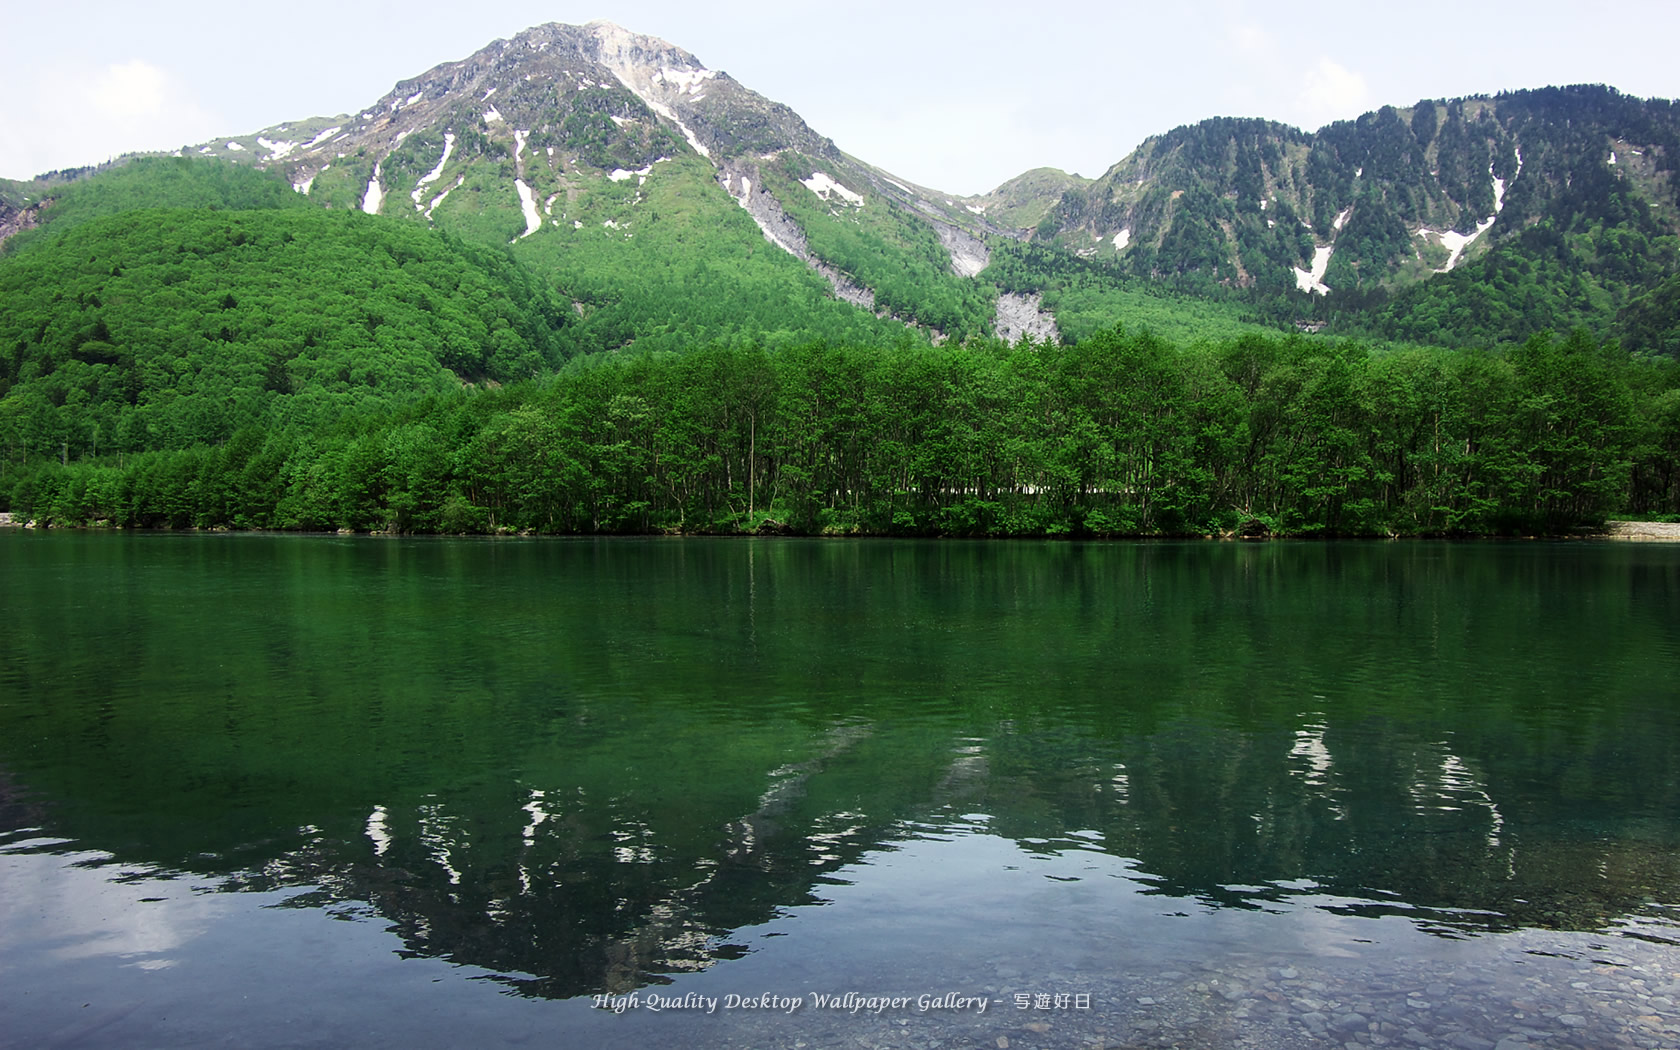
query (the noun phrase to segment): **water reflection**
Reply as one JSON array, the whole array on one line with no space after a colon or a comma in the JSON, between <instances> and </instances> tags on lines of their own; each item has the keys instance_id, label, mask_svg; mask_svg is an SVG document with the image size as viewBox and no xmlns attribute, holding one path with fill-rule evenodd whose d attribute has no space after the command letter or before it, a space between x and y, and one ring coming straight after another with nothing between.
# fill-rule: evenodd
<instances>
[{"instance_id":1,"label":"water reflection","mask_svg":"<svg viewBox=\"0 0 1680 1050\"><path fill-rule=\"evenodd\" d=\"M0 645L0 820L17 833L5 853L199 880L211 891L267 894L388 928L410 955L474 966L523 995L556 999L667 983L764 949L766 931L843 943L834 957L905 943L912 925L947 957L1003 940L1022 956L1124 932L1136 955L1229 951L1229 913L1268 919L1254 942L1307 941L1360 950L1347 922L1400 920L1443 938L1528 929L1611 931L1666 944L1680 893L1674 814L1680 810L1672 624L1680 559L1660 548L1067 546L756 543L411 544L270 538L49 536L0 543L12 624ZM139 902L118 909L132 932L87 949L167 965L191 933L146 932ZM13 957L35 938L5 919L0 942ZM39 873L38 894L91 892ZM847 893L899 901L876 915ZM1020 917L1020 933L1000 934L999 908Z\"/></svg>"}]
</instances>

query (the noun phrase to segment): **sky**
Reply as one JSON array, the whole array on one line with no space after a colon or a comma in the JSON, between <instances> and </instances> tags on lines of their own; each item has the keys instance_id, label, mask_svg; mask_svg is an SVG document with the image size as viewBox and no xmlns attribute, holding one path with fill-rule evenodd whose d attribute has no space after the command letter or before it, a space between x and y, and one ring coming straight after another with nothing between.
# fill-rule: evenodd
<instances>
[{"instance_id":1,"label":"sky","mask_svg":"<svg viewBox=\"0 0 1680 1050\"><path fill-rule=\"evenodd\" d=\"M539 23L605 20L669 41L762 94L790 106L842 149L910 181L956 194L981 194L1029 168L1050 166L1095 178L1151 135L1213 116L1262 116L1309 130L1386 105L1554 84L1605 83L1636 96L1680 98L1679 5L1670 0L1496 2L1417 0L1402 5L1261 3L1236 0L1090 4L841 0L819 5L701 4L688 0L502 0L496 3L297 1L259 6L200 0L66 0L58 5L15 5L0 46L0 177L23 179L51 169L94 164L127 151L166 150L312 116L356 111L410 77Z\"/></svg>"}]
</instances>

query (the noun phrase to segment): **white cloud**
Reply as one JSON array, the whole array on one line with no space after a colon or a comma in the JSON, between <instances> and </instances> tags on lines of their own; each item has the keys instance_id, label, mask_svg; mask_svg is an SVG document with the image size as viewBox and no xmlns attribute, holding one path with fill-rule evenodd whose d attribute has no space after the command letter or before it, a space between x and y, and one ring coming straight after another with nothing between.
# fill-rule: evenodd
<instances>
[{"instance_id":1,"label":"white cloud","mask_svg":"<svg viewBox=\"0 0 1680 1050\"><path fill-rule=\"evenodd\" d=\"M1278 46L1272 34L1263 28L1252 23L1237 23L1228 27L1226 33L1228 45L1238 54L1247 57L1259 57L1270 58L1277 54Z\"/></svg>"},{"instance_id":2,"label":"white cloud","mask_svg":"<svg viewBox=\"0 0 1680 1050\"><path fill-rule=\"evenodd\" d=\"M95 112L116 118L135 119L155 119L165 113L171 88L168 74L162 69L137 59L110 66L96 74L83 91L83 99Z\"/></svg>"},{"instance_id":3,"label":"white cloud","mask_svg":"<svg viewBox=\"0 0 1680 1050\"><path fill-rule=\"evenodd\" d=\"M1321 57L1316 65L1308 72L1301 90L1294 101L1301 127L1311 131L1336 119L1350 119L1374 108L1370 92L1364 78L1327 57Z\"/></svg>"},{"instance_id":4,"label":"white cloud","mask_svg":"<svg viewBox=\"0 0 1680 1050\"><path fill-rule=\"evenodd\" d=\"M132 151L169 151L224 131L225 119L196 100L177 76L154 64L133 58L100 66L65 64L32 71L30 95L38 100L34 106L5 107L0 113L0 155L7 161L0 177L27 178L47 170L99 163L115 155Z\"/></svg>"}]
</instances>

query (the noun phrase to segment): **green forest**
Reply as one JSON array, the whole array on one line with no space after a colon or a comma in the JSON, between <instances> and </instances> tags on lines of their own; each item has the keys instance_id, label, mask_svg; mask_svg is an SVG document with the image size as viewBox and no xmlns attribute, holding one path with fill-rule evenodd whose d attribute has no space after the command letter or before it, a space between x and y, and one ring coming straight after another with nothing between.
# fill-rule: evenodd
<instances>
[{"instance_id":1,"label":"green forest","mask_svg":"<svg viewBox=\"0 0 1680 1050\"><path fill-rule=\"evenodd\" d=\"M716 346L679 354L583 359L554 376L496 389L466 388L402 404L371 402L322 429L273 423L246 425L221 442L65 461L50 456L10 461L2 478L13 512L51 523L127 527L560 533L681 532L999 536L1556 534L1597 524L1609 513L1673 514L1680 509L1680 369L1577 338L1537 337L1507 355L1424 349L1373 354L1352 345L1255 336L1192 349L1116 328L1071 345L865 348L812 344L775 351Z\"/></svg>"},{"instance_id":2,"label":"green forest","mask_svg":"<svg viewBox=\"0 0 1680 1050\"><path fill-rule=\"evenodd\" d=\"M939 243L875 208L835 209L825 225L794 156L775 178L828 252L880 286L881 317L828 297L821 278L767 243L727 195L656 177L623 191L652 210L590 212L581 237L478 243L407 220L313 206L275 175L206 160L142 159L67 186L41 223L0 250L0 509L51 526L475 533L764 533L945 536L1392 535L1562 534L1595 527L1610 515L1680 516L1680 380L1672 283L1596 305L1580 288L1593 273L1511 249L1392 297L1345 297L1337 326L1365 337L1295 335L1302 300L1200 294L1046 246L999 240L978 282L942 272ZM1061 323L1061 341L1006 344L984 335L991 309L978 289L1038 294ZM1561 239L1542 222L1513 246L1592 245L1600 271L1616 272L1616 251L1643 253L1645 267L1669 267L1667 240ZM1527 298L1535 281L1570 309L1533 312L1562 335L1525 329L1495 306ZM942 343L885 315L888 308L952 335ZM704 247L685 244L697 223L723 231ZM1407 318L1419 329L1404 343L1385 327ZM1616 316L1627 339L1590 322Z\"/></svg>"}]
</instances>

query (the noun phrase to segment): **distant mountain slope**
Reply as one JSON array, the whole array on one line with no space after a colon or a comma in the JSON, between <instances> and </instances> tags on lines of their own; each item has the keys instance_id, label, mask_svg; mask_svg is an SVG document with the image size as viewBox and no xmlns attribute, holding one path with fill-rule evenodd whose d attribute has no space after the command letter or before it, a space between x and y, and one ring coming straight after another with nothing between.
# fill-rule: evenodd
<instances>
[{"instance_id":1,"label":"distant mountain slope","mask_svg":"<svg viewBox=\"0 0 1680 1050\"><path fill-rule=\"evenodd\" d=\"M538 26L401 82L364 110L300 120L187 148L189 155L272 171L315 206L390 216L510 251L574 306L578 351L679 350L710 341L780 345L811 337L879 345L901 339L1070 337L1178 309L1185 296L1220 299L1229 321L1451 344L1518 342L1538 330L1585 326L1597 333L1667 347L1659 288L1674 275L1680 250L1680 109L1671 101L1628 98L1607 87L1577 86L1391 106L1310 133L1266 120L1215 118L1155 136L1095 180L1035 167L984 195L966 198L915 185L841 150L796 114L666 41L600 23ZM0 183L0 239L76 202L73 190L41 183ZM108 211L121 190L109 181L86 212Z\"/></svg>"},{"instance_id":2,"label":"distant mountain slope","mask_svg":"<svg viewBox=\"0 0 1680 1050\"><path fill-rule=\"evenodd\" d=\"M1201 279L1270 292L1295 289L1323 294L1408 284L1457 269L1539 224L1607 223L1650 240L1680 233L1680 110L1671 101L1631 99L1605 87L1582 86L1390 107L1310 133L1264 120L1209 119L1150 139L1093 183L1067 190L1031 234L1084 256L1112 256L1132 275Z\"/></svg>"},{"instance_id":3,"label":"distant mountain slope","mask_svg":"<svg viewBox=\"0 0 1680 1050\"><path fill-rule=\"evenodd\" d=\"M645 296L645 289L604 279L649 265L638 236L685 247L660 257L670 314L712 314L725 287L707 276L726 264L750 290L761 282L776 289L768 298L807 300L803 309L823 315L818 288L792 278L786 262L801 264L827 281L827 297L852 305L853 320L821 323L822 330L877 342L901 327L874 324L872 313L926 330L935 338L986 333L991 323L996 295L971 281L987 260L981 235L998 232L946 195L914 188L845 155L786 106L767 99L673 45L607 24L540 26L398 84L388 95L353 115L294 122L198 146L189 152L280 171L300 193L325 206L407 217L486 243L512 243L516 254L555 276L599 334L601 350L629 344L620 325L594 322L598 310ZM731 199L760 232L743 245L740 224L717 214ZM748 260L750 244L766 242L790 258ZM748 329L775 331L775 319L757 314L740 320ZM587 276L563 260L568 254L591 260Z\"/></svg>"}]
</instances>

